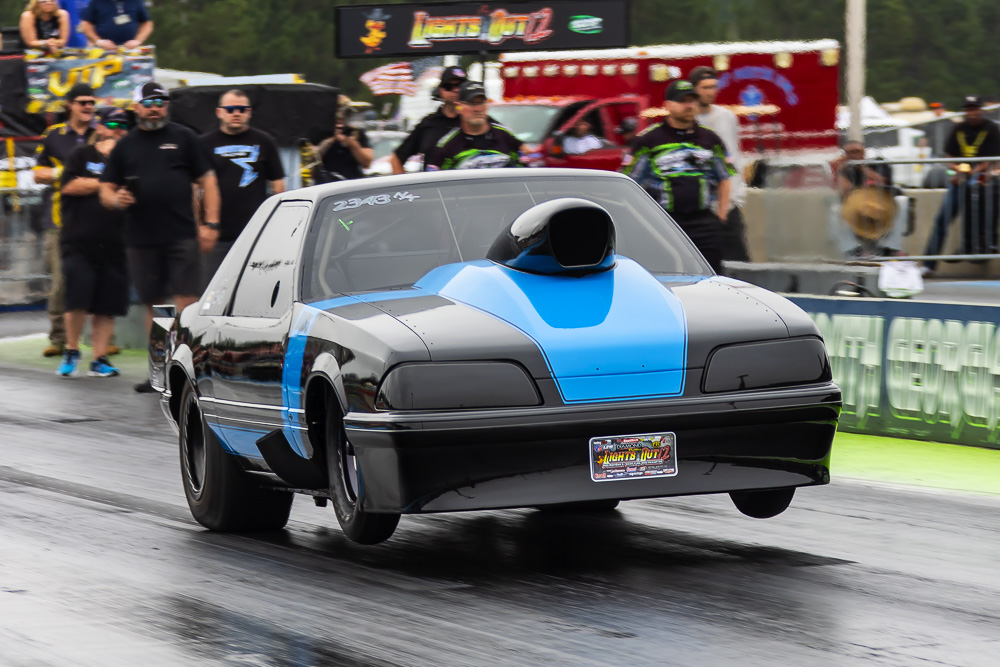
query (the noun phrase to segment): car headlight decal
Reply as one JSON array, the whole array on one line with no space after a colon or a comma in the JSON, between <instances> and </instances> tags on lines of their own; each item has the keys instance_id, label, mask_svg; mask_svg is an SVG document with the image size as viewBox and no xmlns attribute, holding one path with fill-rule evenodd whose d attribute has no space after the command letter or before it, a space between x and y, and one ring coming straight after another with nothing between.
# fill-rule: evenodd
<instances>
[{"instance_id":1,"label":"car headlight decal","mask_svg":"<svg viewBox=\"0 0 1000 667\"><path fill-rule=\"evenodd\" d=\"M521 407L539 405L541 400L534 382L522 367L514 363L498 361L476 361L472 362L427 362L403 364L392 369L384 378L379 388L376 407L383 410L416 410Z\"/></svg>"},{"instance_id":2,"label":"car headlight decal","mask_svg":"<svg viewBox=\"0 0 1000 667\"><path fill-rule=\"evenodd\" d=\"M830 365L824 344L818 337L801 338L730 345L716 349L709 357L703 382L704 393L710 393L758 389L830 381L832 377Z\"/></svg>"}]
</instances>

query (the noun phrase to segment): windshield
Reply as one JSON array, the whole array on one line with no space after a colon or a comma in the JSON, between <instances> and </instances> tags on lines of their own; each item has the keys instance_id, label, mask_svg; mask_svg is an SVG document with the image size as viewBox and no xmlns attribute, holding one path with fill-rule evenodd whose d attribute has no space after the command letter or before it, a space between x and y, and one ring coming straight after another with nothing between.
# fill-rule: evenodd
<instances>
[{"instance_id":1,"label":"windshield","mask_svg":"<svg viewBox=\"0 0 1000 667\"><path fill-rule=\"evenodd\" d=\"M518 139L525 143L536 144L543 142L555 116L560 112L560 107L537 105L495 105L490 107L489 113L492 118L512 131Z\"/></svg>"},{"instance_id":2,"label":"windshield","mask_svg":"<svg viewBox=\"0 0 1000 667\"><path fill-rule=\"evenodd\" d=\"M309 302L330 298L342 293L375 290L412 285L434 268L447 264L484 259L494 240L523 212L539 203L562 197L581 197L607 208L616 224L618 254L631 258L655 274L707 274L710 269L675 223L631 180L584 176L541 176L534 173L523 179L480 179L416 185L406 189L381 188L354 192L355 197L333 196L320 203L307 240L303 271L303 300Z\"/></svg>"}]
</instances>

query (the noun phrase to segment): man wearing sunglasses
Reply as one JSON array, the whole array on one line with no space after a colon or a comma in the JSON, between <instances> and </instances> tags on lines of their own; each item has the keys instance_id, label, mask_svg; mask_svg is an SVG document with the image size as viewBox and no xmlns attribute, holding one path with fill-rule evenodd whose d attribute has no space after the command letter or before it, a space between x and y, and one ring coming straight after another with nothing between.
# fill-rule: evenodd
<instances>
[{"instance_id":1,"label":"man wearing sunglasses","mask_svg":"<svg viewBox=\"0 0 1000 667\"><path fill-rule=\"evenodd\" d=\"M506 128L492 121L488 115L488 99L482 83L475 81L467 81L459 88L459 103L460 125L442 137L430 153L426 163L427 170L475 169L521 167L520 154L522 143Z\"/></svg>"},{"instance_id":2,"label":"man wearing sunglasses","mask_svg":"<svg viewBox=\"0 0 1000 667\"><path fill-rule=\"evenodd\" d=\"M210 252L203 257L203 288L209 282L235 241L257 209L270 194L277 194L285 191L284 171L276 144L271 135L250 126L252 111L249 98L245 92L233 89L220 96L216 114L220 124L218 129L201 136L201 142L207 149L218 179L221 202L220 229L219 239Z\"/></svg>"},{"instance_id":3,"label":"man wearing sunglasses","mask_svg":"<svg viewBox=\"0 0 1000 667\"><path fill-rule=\"evenodd\" d=\"M68 114L67 122L51 125L45 130L36 153L36 165L33 170L35 183L53 186L44 192L45 227L44 256L46 271L52 276L48 298L48 313L50 322L49 345L41 353L47 357L58 356L63 353L66 341L66 331L64 322L65 300L65 289L60 259L61 200L60 185L63 167L67 159L74 149L87 143L94 133L93 123L96 99L92 87L81 83L73 86L65 97Z\"/></svg>"},{"instance_id":4,"label":"man wearing sunglasses","mask_svg":"<svg viewBox=\"0 0 1000 667\"><path fill-rule=\"evenodd\" d=\"M443 72L435 96L444 103L434 112L426 116L413 130L394 152L390 158L393 173L398 174L404 173L404 165L408 159L414 155L423 155L425 164L436 143L446 134L459 126L461 121L458 110L458 88L468 79L465 71L459 67L446 67Z\"/></svg>"},{"instance_id":5,"label":"man wearing sunglasses","mask_svg":"<svg viewBox=\"0 0 1000 667\"><path fill-rule=\"evenodd\" d=\"M99 377L119 376L119 371L110 364L107 357L109 345L114 331L114 318L128 314L129 290L123 234L124 216L122 211L105 209L100 203L98 194L100 181L108 156L116 144L128 132L128 117L123 110L110 107L102 110L96 132L96 142L76 148L68 158L62 177L62 210L63 228L61 236L62 264L66 287L66 314L67 342L58 374L64 377L75 375L80 355L79 342L89 312L91 316L91 335L93 358L89 365L88 375Z\"/></svg>"},{"instance_id":6,"label":"man wearing sunglasses","mask_svg":"<svg viewBox=\"0 0 1000 667\"><path fill-rule=\"evenodd\" d=\"M157 82L148 82L137 88L133 99L139 126L121 140L111 153L101 178L100 201L108 209L125 210L125 242L130 278L146 308L146 332L152 327L153 305L172 298L178 312L198 299L201 289L201 248L209 251L219 235L219 190L212 166L196 134L186 127L168 121L169 98L166 90ZM193 204L193 189L195 185L203 190L204 222L197 227ZM147 381L135 387L138 392L153 392Z\"/></svg>"}]
</instances>

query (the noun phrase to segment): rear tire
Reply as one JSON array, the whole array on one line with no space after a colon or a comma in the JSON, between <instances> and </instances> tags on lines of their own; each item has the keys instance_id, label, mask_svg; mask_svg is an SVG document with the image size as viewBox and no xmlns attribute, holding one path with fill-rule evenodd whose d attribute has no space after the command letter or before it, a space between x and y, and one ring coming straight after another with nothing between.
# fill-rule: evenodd
<instances>
[{"instance_id":1,"label":"rear tire","mask_svg":"<svg viewBox=\"0 0 1000 667\"><path fill-rule=\"evenodd\" d=\"M206 424L197 396L189 383L185 381L180 403L179 438L180 460L183 484L189 507L195 520L203 526L214 531L265 531L282 529L288 521L293 499L293 493L257 487L231 455L225 452L214 434Z\"/></svg>"},{"instance_id":2,"label":"rear tire","mask_svg":"<svg viewBox=\"0 0 1000 667\"><path fill-rule=\"evenodd\" d=\"M747 516L755 518L771 518L780 514L787 509L795 493L795 487L758 491L731 492L730 497L739 511Z\"/></svg>"},{"instance_id":3,"label":"rear tire","mask_svg":"<svg viewBox=\"0 0 1000 667\"><path fill-rule=\"evenodd\" d=\"M543 512L552 513L594 513L609 512L615 510L620 503L620 499L604 499L598 500L565 503L550 505L538 506L537 509Z\"/></svg>"},{"instance_id":4,"label":"rear tire","mask_svg":"<svg viewBox=\"0 0 1000 667\"><path fill-rule=\"evenodd\" d=\"M326 416L326 457L332 503L343 532L353 542L366 545L377 544L391 538L398 524L401 515L394 513L371 513L363 509L364 493L364 481L356 460L353 447L346 436L340 409L334 394L330 392Z\"/></svg>"}]
</instances>

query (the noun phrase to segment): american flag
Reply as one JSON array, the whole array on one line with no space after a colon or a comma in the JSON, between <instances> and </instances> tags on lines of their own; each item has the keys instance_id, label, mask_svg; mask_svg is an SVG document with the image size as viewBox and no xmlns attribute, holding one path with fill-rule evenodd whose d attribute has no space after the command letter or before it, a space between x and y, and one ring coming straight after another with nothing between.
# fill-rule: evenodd
<instances>
[{"instance_id":1,"label":"american flag","mask_svg":"<svg viewBox=\"0 0 1000 667\"><path fill-rule=\"evenodd\" d=\"M376 68L361 75L360 80L368 86L376 96L393 94L412 95L416 93L417 88L413 78L413 71L410 62L399 62Z\"/></svg>"}]
</instances>

